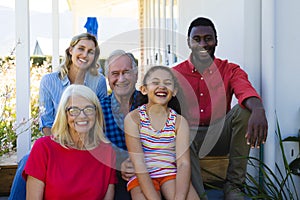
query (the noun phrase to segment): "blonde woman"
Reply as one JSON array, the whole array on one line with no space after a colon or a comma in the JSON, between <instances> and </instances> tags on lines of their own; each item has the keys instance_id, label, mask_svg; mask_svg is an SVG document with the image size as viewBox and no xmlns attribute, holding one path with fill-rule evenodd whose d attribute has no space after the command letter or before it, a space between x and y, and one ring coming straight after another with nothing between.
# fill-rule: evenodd
<instances>
[{"instance_id":1,"label":"blonde woman","mask_svg":"<svg viewBox=\"0 0 300 200\"><path fill-rule=\"evenodd\" d=\"M107 89L105 77L98 72L98 68L97 61L100 55L100 51L97 40L94 36L88 33L83 33L73 37L68 48L65 51L65 57L58 71L47 74L42 78L40 85L40 105L41 109L40 128L46 136L51 134L50 130L52 126L57 109L58 104L61 96L66 87L72 84L82 84L87 86L95 92L99 99L107 96Z\"/></svg>"},{"instance_id":2,"label":"blonde woman","mask_svg":"<svg viewBox=\"0 0 300 200\"><path fill-rule=\"evenodd\" d=\"M73 84L67 87L63 93L58 108L57 114L51 130L53 136L46 136L37 140L32 149L22 175L27 180L26 187L27 191L26 198L31 200L40 199L90 199L88 200L97 199L112 200L114 196L114 185L117 181L115 171L115 154L109 142L105 137L103 130L104 126L104 121L101 107L98 98L90 88L82 85Z\"/></svg>"}]
</instances>

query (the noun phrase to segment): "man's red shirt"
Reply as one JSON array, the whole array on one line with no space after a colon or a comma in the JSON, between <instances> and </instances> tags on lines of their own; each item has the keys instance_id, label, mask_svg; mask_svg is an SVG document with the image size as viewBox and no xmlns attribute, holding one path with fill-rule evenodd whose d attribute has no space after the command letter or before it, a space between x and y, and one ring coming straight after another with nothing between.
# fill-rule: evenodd
<instances>
[{"instance_id":1,"label":"man's red shirt","mask_svg":"<svg viewBox=\"0 0 300 200\"><path fill-rule=\"evenodd\" d=\"M223 117L231 108L231 103L233 95L234 94L238 100L238 103L243 107L243 101L251 96L261 98L249 81L247 73L234 63L230 63L226 60L215 58L211 66L205 69L202 74L198 72L189 59L177 65L173 68L178 79L184 95L187 108L183 112L190 124L190 125L201 126L208 126L212 122Z\"/></svg>"}]
</instances>

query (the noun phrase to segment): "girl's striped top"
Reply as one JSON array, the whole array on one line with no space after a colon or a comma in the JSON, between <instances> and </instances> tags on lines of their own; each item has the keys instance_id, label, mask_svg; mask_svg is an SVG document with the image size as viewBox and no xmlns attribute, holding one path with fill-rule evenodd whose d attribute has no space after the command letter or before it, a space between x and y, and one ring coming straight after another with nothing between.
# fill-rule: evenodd
<instances>
[{"instance_id":1,"label":"girl's striped top","mask_svg":"<svg viewBox=\"0 0 300 200\"><path fill-rule=\"evenodd\" d=\"M177 169L176 168L176 151L175 146L176 140L175 125L177 114L174 110L170 108L169 115L167 120L162 130L155 130L152 126L149 118L146 112L146 104L139 107L140 123L140 138L145 157L145 162L149 173L152 178L156 178L176 174Z\"/></svg>"}]
</instances>

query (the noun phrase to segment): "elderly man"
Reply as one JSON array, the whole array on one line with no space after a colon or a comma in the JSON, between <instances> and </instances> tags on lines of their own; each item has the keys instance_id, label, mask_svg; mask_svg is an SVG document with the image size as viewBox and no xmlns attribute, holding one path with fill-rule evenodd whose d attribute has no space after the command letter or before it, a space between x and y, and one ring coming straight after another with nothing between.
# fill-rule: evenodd
<instances>
[{"instance_id":1,"label":"elderly man","mask_svg":"<svg viewBox=\"0 0 300 200\"><path fill-rule=\"evenodd\" d=\"M108 79L109 85L113 92L108 96L100 100L105 120L106 129L105 131L108 138L112 143L117 154L117 162L116 166L117 170L118 183L115 188L115 199L126 200L131 198L129 193L126 188L127 183L121 176L120 168L123 161L127 161L128 155L125 142L124 127L123 123L126 114L147 100L135 89L135 87L138 77L138 72L137 65L133 56L133 55L122 50L117 50L112 52L106 61L105 66L105 72ZM133 172L132 165L127 166L127 170Z\"/></svg>"}]
</instances>

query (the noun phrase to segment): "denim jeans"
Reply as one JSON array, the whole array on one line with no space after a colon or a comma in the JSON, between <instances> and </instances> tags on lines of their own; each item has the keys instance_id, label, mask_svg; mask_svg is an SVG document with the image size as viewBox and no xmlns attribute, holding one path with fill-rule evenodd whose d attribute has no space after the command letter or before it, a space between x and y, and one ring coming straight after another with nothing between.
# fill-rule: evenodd
<instances>
[{"instance_id":1,"label":"denim jeans","mask_svg":"<svg viewBox=\"0 0 300 200\"><path fill-rule=\"evenodd\" d=\"M18 164L18 166L13 182L10 193L9 200L26 200L26 181L23 179L22 174L29 156L29 153L22 158Z\"/></svg>"}]
</instances>

